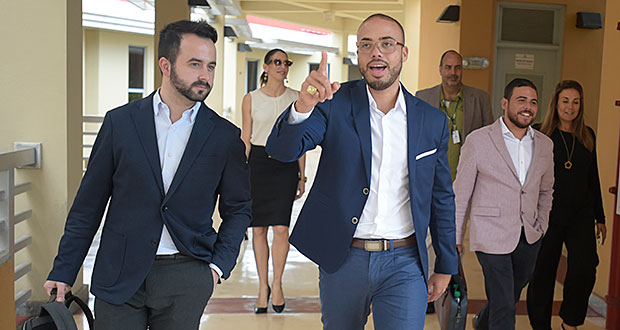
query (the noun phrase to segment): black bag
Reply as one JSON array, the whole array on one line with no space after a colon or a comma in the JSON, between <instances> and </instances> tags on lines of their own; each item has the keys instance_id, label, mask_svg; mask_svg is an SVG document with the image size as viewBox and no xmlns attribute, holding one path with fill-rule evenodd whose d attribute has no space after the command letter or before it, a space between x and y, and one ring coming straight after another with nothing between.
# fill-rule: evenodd
<instances>
[{"instance_id":1,"label":"black bag","mask_svg":"<svg viewBox=\"0 0 620 330\"><path fill-rule=\"evenodd\" d=\"M459 275L452 275L448 289L433 303L438 317L441 330L465 330L466 326L467 310L468 303L467 294L467 287L460 257L459 255L458 264Z\"/></svg>"},{"instance_id":2,"label":"black bag","mask_svg":"<svg viewBox=\"0 0 620 330\"><path fill-rule=\"evenodd\" d=\"M65 303L56 302L55 288L52 292L52 300L42 306L39 315L28 319L22 326L21 330L78 330L72 314L69 309L72 302L75 302L82 310L87 319L89 325L89 329L94 329L94 318L87 304L78 297L73 295L69 291L65 295Z\"/></svg>"}]
</instances>

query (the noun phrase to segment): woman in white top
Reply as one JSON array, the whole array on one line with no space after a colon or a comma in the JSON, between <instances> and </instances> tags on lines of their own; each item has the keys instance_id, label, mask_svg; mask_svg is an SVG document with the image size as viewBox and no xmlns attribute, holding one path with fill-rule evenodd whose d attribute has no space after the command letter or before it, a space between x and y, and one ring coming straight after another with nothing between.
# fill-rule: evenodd
<instances>
[{"instance_id":1,"label":"woman in white top","mask_svg":"<svg viewBox=\"0 0 620 330\"><path fill-rule=\"evenodd\" d=\"M278 314L283 311L285 303L281 280L289 248L289 227L293 202L304 194L306 178L304 174L305 155L297 162L283 163L269 157L265 151L265 144L278 116L298 97L298 92L284 85L291 62L285 52L279 49L272 49L265 55L262 74L260 78L261 88L246 94L243 99L242 108L242 139L246 145L246 152L249 160L252 202L252 210L253 244L259 280L259 292L255 309L256 314L266 313L271 289L268 282L268 272L269 248L267 240L267 233L270 225L273 229L272 259L273 265L273 290L272 307Z\"/></svg>"}]
</instances>

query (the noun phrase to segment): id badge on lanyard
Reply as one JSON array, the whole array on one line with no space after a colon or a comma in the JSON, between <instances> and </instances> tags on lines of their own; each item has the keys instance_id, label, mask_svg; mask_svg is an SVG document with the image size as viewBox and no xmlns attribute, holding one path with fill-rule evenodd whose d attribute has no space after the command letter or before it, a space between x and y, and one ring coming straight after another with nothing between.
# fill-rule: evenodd
<instances>
[{"instance_id":1,"label":"id badge on lanyard","mask_svg":"<svg viewBox=\"0 0 620 330\"><path fill-rule=\"evenodd\" d=\"M453 125L452 136L452 140L453 144L460 144L461 142L459 130L457 129L456 125Z\"/></svg>"}]
</instances>

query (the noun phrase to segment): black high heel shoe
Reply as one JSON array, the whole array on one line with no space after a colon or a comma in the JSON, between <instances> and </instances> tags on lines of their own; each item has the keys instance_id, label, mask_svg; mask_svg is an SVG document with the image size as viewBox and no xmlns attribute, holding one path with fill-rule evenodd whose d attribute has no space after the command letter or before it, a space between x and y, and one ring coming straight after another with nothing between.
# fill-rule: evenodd
<instances>
[{"instance_id":1,"label":"black high heel shoe","mask_svg":"<svg viewBox=\"0 0 620 330\"><path fill-rule=\"evenodd\" d=\"M256 314L260 314L267 313L267 311L268 307L255 307L254 309L254 313ZM267 304L268 304L271 292L271 288L268 286Z\"/></svg>"},{"instance_id":2,"label":"black high heel shoe","mask_svg":"<svg viewBox=\"0 0 620 330\"><path fill-rule=\"evenodd\" d=\"M272 307L275 312L278 313L282 313L285 307L285 303L284 303L280 305L276 305L272 303Z\"/></svg>"},{"instance_id":3,"label":"black high heel shoe","mask_svg":"<svg viewBox=\"0 0 620 330\"><path fill-rule=\"evenodd\" d=\"M285 303L281 304L283 305L276 305L272 304L272 307L276 313L282 313L285 307Z\"/></svg>"}]
</instances>

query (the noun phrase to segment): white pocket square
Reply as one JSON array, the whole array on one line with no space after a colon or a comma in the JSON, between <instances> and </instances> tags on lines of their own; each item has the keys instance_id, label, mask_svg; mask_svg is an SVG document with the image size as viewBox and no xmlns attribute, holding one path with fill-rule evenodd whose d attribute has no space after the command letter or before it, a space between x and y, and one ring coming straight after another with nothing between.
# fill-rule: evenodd
<instances>
[{"instance_id":1,"label":"white pocket square","mask_svg":"<svg viewBox=\"0 0 620 330\"><path fill-rule=\"evenodd\" d=\"M416 156L416 161L420 159L433 154L436 153L437 149L437 148L430 150L419 154L419 155Z\"/></svg>"}]
</instances>

